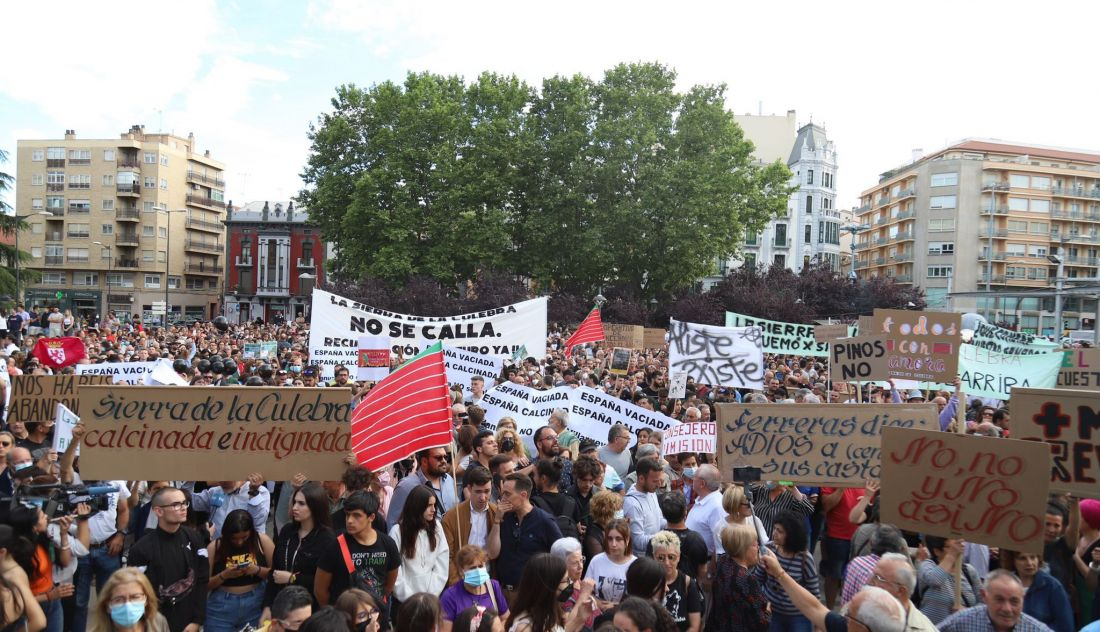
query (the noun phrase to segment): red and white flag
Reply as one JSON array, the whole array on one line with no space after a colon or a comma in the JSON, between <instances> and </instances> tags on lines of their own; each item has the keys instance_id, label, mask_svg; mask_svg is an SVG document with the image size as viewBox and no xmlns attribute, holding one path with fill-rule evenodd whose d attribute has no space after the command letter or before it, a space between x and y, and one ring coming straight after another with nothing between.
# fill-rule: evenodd
<instances>
[{"instance_id":1,"label":"red and white flag","mask_svg":"<svg viewBox=\"0 0 1100 632\"><path fill-rule=\"evenodd\" d=\"M573 347L579 345L594 342L603 341L605 338L599 308L595 307L567 340L565 344L565 352L567 359L571 354Z\"/></svg>"},{"instance_id":2,"label":"red and white flag","mask_svg":"<svg viewBox=\"0 0 1100 632\"><path fill-rule=\"evenodd\" d=\"M79 337L58 337L56 338L39 338L31 354L38 359L43 365L49 367L55 371L77 363L86 356L85 344Z\"/></svg>"},{"instance_id":3,"label":"red and white flag","mask_svg":"<svg viewBox=\"0 0 1100 632\"><path fill-rule=\"evenodd\" d=\"M378 470L421 450L451 445L452 437L451 411L446 373L441 343L436 343L379 382L353 411L351 425L351 445L359 464L372 471Z\"/></svg>"}]
</instances>

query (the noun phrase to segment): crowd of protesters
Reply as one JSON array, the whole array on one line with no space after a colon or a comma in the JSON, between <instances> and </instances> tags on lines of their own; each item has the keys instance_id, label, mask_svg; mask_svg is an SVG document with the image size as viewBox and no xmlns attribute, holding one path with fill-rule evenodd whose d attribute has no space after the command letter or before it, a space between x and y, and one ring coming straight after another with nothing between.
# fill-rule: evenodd
<instances>
[{"instance_id":1,"label":"crowd of protesters","mask_svg":"<svg viewBox=\"0 0 1100 632\"><path fill-rule=\"evenodd\" d=\"M429 448L378 472L367 471L348 456L346 473L337 481L269 481L258 471L239 481L89 481L79 478L80 425L64 454L50 450L53 419L8 423L0 434L0 497L6 498L0 528L0 630L179 632L256 630L448 632L671 631L853 631L1100 630L1100 501L1052 496L1047 510L1044 552L1039 555L902 531L879 520L877 480L856 488L810 487L778 481L734 482L714 465L714 454L663 454L661 433L612 426L602 446L570 431L568 410L556 410L526 442L510 418L486 420L480 401L491 385L475 379L470 395L451 389L456 449ZM187 383L200 386L320 386L345 389L353 402L370 392L341 365L330 379L308 357L308 321L230 325L222 321L156 327L115 317L83 319L19 307L6 318L0 384L6 393L14 376L50 372L30 354L39 336L66 335L82 339L87 363L168 360ZM714 420L718 403L936 402L942 429L991 436L1010 436L1010 402L969 401L957 391L901 391L890 384L857 391L831 380L820 358L769 355L763 390L755 392L688 384L685 398L669 398L666 349L636 352L625 375L610 372L608 352L599 343L564 354L565 331L550 334L545 354L508 364L498 379L542 389L586 385L686 422ZM60 514L33 502L35 486L72 483L114 485L102 506L81 505ZM245 344L275 341L274 357L245 358Z\"/></svg>"}]
</instances>

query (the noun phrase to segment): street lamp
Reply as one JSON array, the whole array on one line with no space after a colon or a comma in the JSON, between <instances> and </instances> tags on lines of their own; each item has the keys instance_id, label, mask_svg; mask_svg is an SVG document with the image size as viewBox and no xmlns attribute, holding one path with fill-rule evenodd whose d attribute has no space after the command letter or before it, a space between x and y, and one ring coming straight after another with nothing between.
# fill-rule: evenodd
<instances>
[{"instance_id":1,"label":"street lamp","mask_svg":"<svg viewBox=\"0 0 1100 632\"><path fill-rule=\"evenodd\" d=\"M165 293L164 304L165 302L165 311L163 319L163 325L166 329L168 325L169 305L170 265L170 258L171 252L170 248L172 230L171 232L170 218L171 214L182 213L187 213L186 209L169 210L165 209L161 209L156 212L166 214L168 224L166 232L167 233L166 252L166 266L164 283Z\"/></svg>"},{"instance_id":2,"label":"street lamp","mask_svg":"<svg viewBox=\"0 0 1100 632\"><path fill-rule=\"evenodd\" d=\"M857 279L856 266L856 237L859 233L870 229L871 225L861 224L857 225L853 224L840 227L842 230L849 233L851 237L850 249L851 253L850 258L850 269L849 278L854 284Z\"/></svg>"},{"instance_id":3,"label":"street lamp","mask_svg":"<svg viewBox=\"0 0 1100 632\"><path fill-rule=\"evenodd\" d=\"M15 221L15 248L14 261L16 272L15 299L16 306L22 302L21 291L20 287L21 283L20 253L19 248L19 237L20 229L18 224L21 219L28 219L35 216L50 216L53 214L43 210L29 214L24 216L14 215Z\"/></svg>"},{"instance_id":4,"label":"street lamp","mask_svg":"<svg viewBox=\"0 0 1100 632\"><path fill-rule=\"evenodd\" d=\"M1063 327L1062 324L1063 300L1064 267L1065 259L1063 255L1059 254L1046 255L1049 262L1057 265L1057 275L1055 281L1055 322L1054 330L1057 344L1061 344Z\"/></svg>"}]
</instances>

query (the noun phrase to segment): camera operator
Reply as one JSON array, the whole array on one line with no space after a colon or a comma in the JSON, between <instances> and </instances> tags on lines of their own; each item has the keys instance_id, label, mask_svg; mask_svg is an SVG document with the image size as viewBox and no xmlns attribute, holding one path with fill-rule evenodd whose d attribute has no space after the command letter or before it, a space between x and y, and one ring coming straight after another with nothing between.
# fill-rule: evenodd
<instances>
[{"instance_id":1,"label":"camera operator","mask_svg":"<svg viewBox=\"0 0 1100 632\"><path fill-rule=\"evenodd\" d=\"M78 517L78 519L87 521L90 536L89 555L78 558L75 580L75 603L72 630L84 630L87 626L88 606L93 573L95 578L97 591L101 591L111 575L122 566L122 552L128 530L130 509L126 500L130 494L127 481L99 481L99 483L116 487L118 492L107 494L107 507L92 514ZM81 481L74 469L75 454L85 432L84 424L77 424L72 431L72 439L61 459L61 483L66 484L81 483L88 485L95 483L91 481Z\"/></svg>"}]
</instances>

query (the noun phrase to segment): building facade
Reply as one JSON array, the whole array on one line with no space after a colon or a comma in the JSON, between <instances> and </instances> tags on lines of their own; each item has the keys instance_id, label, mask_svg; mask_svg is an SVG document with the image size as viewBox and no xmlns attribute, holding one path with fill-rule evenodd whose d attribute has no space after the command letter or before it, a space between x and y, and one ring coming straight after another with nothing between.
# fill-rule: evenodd
<instances>
[{"instance_id":1,"label":"building facade","mask_svg":"<svg viewBox=\"0 0 1100 632\"><path fill-rule=\"evenodd\" d=\"M152 303L166 300L170 307L169 318L211 318L219 313L223 269L224 165L196 149L194 134L185 138L163 133L149 134L137 124L116 139L78 139L74 131L68 129L62 139L20 140L17 144L16 212L30 227L19 234L19 248L31 254L33 261L26 265L41 277L36 283L21 283L21 294L27 305L55 305L85 316L112 310L124 319L134 315L153 320Z\"/></svg>"},{"instance_id":2,"label":"building facade","mask_svg":"<svg viewBox=\"0 0 1100 632\"><path fill-rule=\"evenodd\" d=\"M862 192L855 220L866 228L856 237L857 272L861 277L886 276L924 288L930 308L981 313L992 321L1033 333L1054 334L1053 298L995 297L997 291L1047 288L1054 284L1058 265L1047 257L1060 254L1064 261L1064 276L1068 279L1097 277L1100 260L1100 154L1028 145L969 139L882 174L877 185ZM1063 307L1064 329L1088 328L1095 312L1095 299L1066 297ZM984 291L988 287L992 296L947 298L948 293Z\"/></svg>"},{"instance_id":3,"label":"building facade","mask_svg":"<svg viewBox=\"0 0 1100 632\"><path fill-rule=\"evenodd\" d=\"M798 128L794 110L783 116L734 115L736 122L742 127L745 137L755 144L754 159L758 164L769 164L779 160L787 164L792 173L791 185L798 188L789 198L785 214L770 221L761 233L747 235L738 257L725 261L719 261L717 275L702 280L704 288L714 286L730 269L744 265L781 265L797 272L812 262L823 261L839 272L841 261L841 212L836 206L836 176L838 168L838 158L834 143L829 140L824 127L811 123Z\"/></svg>"},{"instance_id":4,"label":"building facade","mask_svg":"<svg viewBox=\"0 0 1100 632\"><path fill-rule=\"evenodd\" d=\"M225 314L233 324L258 319L266 321L292 320L299 315L308 316L313 287L324 283L324 243L317 228L307 225L308 215L304 209L296 208L292 202L264 202L251 203L231 210L225 223L228 231L226 259L229 263L226 278Z\"/></svg>"}]
</instances>

